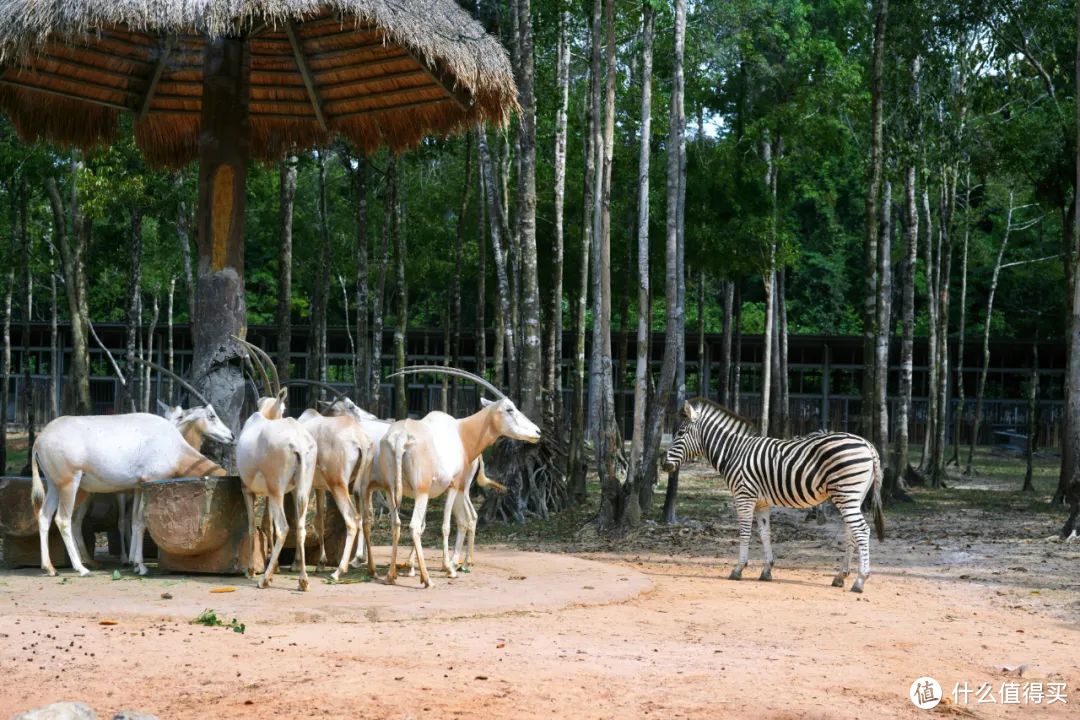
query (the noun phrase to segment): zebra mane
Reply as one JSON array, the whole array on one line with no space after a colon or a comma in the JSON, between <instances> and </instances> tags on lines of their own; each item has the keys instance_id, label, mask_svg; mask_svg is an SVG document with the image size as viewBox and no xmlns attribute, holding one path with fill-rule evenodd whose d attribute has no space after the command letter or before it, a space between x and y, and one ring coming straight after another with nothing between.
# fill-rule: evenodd
<instances>
[{"instance_id":1,"label":"zebra mane","mask_svg":"<svg viewBox=\"0 0 1080 720\"><path fill-rule=\"evenodd\" d=\"M748 432L757 433L757 423L745 417L733 412L724 406L707 398L701 397L696 397L689 400L692 404L699 407L705 406L722 414L731 419L743 424Z\"/></svg>"}]
</instances>

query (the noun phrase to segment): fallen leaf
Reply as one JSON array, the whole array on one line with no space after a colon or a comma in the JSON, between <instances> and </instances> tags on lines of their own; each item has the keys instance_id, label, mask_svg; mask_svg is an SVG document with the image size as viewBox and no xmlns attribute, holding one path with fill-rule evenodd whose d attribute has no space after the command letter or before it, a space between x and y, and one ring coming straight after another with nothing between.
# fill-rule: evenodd
<instances>
[{"instance_id":1,"label":"fallen leaf","mask_svg":"<svg viewBox=\"0 0 1080 720\"><path fill-rule=\"evenodd\" d=\"M509 576L508 580L525 580L527 576Z\"/></svg>"},{"instance_id":2,"label":"fallen leaf","mask_svg":"<svg viewBox=\"0 0 1080 720\"><path fill-rule=\"evenodd\" d=\"M210 589L209 593L228 593L235 592L236 588L232 586L223 586Z\"/></svg>"},{"instance_id":3,"label":"fallen leaf","mask_svg":"<svg viewBox=\"0 0 1080 720\"><path fill-rule=\"evenodd\" d=\"M173 598L172 594L168 592L163 592L160 597L167 600Z\"/></svg>"},{"instance_id":4,"label":"fallen leaf","mask_svg":"<svg viewBox=\"0 0 1080 720\"><path fill-rule=\"evenodd\" d=\"M474 677L477 680L487 680L489 676L483 675L478 675Z\"/></svg>"},{"instance_id":5,"label":"fallen leaf","mask_svg":"<svg viewBox=\"0 0 1080 720\"><path fill-rule=\"evenodd\" d=\"M99 625L108 626L113 626L118 625L118 621L110 619L104 619L99 621Z\"/></svg>"}]
</instances>

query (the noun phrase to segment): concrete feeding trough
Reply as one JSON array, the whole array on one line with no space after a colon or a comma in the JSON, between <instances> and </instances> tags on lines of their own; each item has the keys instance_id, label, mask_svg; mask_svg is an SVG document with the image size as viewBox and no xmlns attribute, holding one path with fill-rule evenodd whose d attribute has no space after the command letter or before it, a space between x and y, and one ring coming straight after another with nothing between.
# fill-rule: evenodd
<instances>
[{"instance_id":1,"label":"concrete feeding trough","mask_svg":"<svg viewBox=\"0 0 1080 720\"><path fill-rule=\"evenodd\" d=\"M38 525L31 503L31 477L0 477L0 532L3 536L3 563L10 567L40 567L41 563ZM72 567L58 529L54 521L49 532L49 547L50 557L55 567ZM87 522L83 528L83 537L87 548L94 548L94 532Z\"/></svg>"},{"instance_id":2,"label":"concrete feeding trough","mask_svg":"<svg viewBox=\"0 0 1080 720\"><path fill-rule=\"evenodd\" d=\"M246 571L250 549L246 512L239 477L208 477L204 478L179 478L147 482L143 485L147 531L158 546L158 568L175 572L219 574L237 574ZM257 531L255 569L263 567L261 532Z\"/></svg>"}]
</instances>

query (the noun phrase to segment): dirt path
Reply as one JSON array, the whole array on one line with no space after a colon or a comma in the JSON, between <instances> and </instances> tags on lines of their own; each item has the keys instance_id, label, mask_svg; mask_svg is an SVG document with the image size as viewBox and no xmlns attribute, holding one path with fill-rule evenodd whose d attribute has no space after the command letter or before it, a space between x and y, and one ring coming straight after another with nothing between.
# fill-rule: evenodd
<instances>
[{"instance_id":1,"label":"dirt path","mask_svg":"<svg viewBox=\"0 0 1080 720\"><path fill-rule=\"evenodd\" d=\"M774 583L727 581L728 566L712 558L595 556L603 565L563 555L534 555L482 548L482 564L474 573L424 592L405 581L396 589L372 583L330 586L318 581L305 597L291 591L291 577L281 576L274 591L258 592L242 579L229 579L236 593L210 594L214 581L170 578L115 582L93 577L94 591L75 593L79 580L44 579L30 571L0 573L0 716L65 698L88 701L101 713L132 707L167 718L347 716L402 718L446 717L699 718L734 717L849 718L924 716L907 698L915 677L931 675L950 693L956 682L992 683L996 696L1003 682L1066 682L1069 704L1029 706L1020 711L1044 717L1076 717L1080 698L1080 631L1075 622L1012 601L1041 602L1041 592L939 574L937 564L892 563L885 552L862 597L828 587L835 557L822 567L812 556L796 567L778 568ZM194 608L212 607L247 624L245 634L187 623ZM961 716L996 717L1017 713L1001 705L976 705L974 695L966 709L938 708ZM479 595L490 599L477 615L458 606ZM1002 669L1029 664L1021 679ZM97 624L104 616L119 621L114 627Z\"/></svg>"}]
</instances>

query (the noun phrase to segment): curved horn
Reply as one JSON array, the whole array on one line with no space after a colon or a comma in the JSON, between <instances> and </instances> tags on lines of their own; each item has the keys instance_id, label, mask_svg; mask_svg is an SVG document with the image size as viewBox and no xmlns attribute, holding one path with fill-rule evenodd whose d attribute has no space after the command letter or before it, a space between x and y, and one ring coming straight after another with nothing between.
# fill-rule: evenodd
<instances>
[{"instance_id":1,"label":"curved horn","mask_svg":"<svg viewBox=\"0 0 1080 720\"><path fill-rule=\"evenodd\" d=\"M426 373L428 372L445 374L463 378L470 380L487 389L499 399L506 399L507 397L503 392L485 379L470 372L451 367L432 365L422 365L418 366L411 366L403 368L387 376L387 379L401 375Z\"/></svg>"},{"instance_id":2,"label":"curved horn","mask_svg":"<svg viewBox=\"0 0 1080 720\"><path fill-rule=\"evenodd\" d=\"M267 378L268 383L273 394L275 395L279 393L281 389L281 385L278 372L274 362L265 351L256 345L233 335L234 339L241 343L246 347L260 359L260 365L263 366L262 371L265 375L268 367L273 379Z\"/></svg>"},{"instance_id":3,"label":"curved horn","mask_svg":"<svg viewBox=\"0 0 1080 720\"><path fill-rule=\"evenodd\" d=\"M247 362L260 373L263 381L264 390L272 394L276 392L271 384L269 376L263 363L259 356L255 353L252 345L234 335L233 334L232 338L248 348Z\"/></svg>"},{"instance_id":4,"label":"curved horn","mask_svg":"<svg viewBox=\"0 0 1080 720\"><path fill-rule=\"evenodd\" d=\"M151 361L138 357L134 357L135 361L149 367L158 372L172 377L190 393L206 406L212 405L208 399L204 396L191 384L177 374Z\"/></svg>"},{"instance_id":5,"label":"curved horn","mask_svg":"<svg viewBox=\"0 0 1080 720\"><path fill-rule=\"evenodd\" d=\"M340 391L328 384L320 381L305 379L291 379L283 384L284 386L301 385L308 385L322 388L330 392L338 399L346 399L346 394Z\"/></svg>"}]
</instances>

